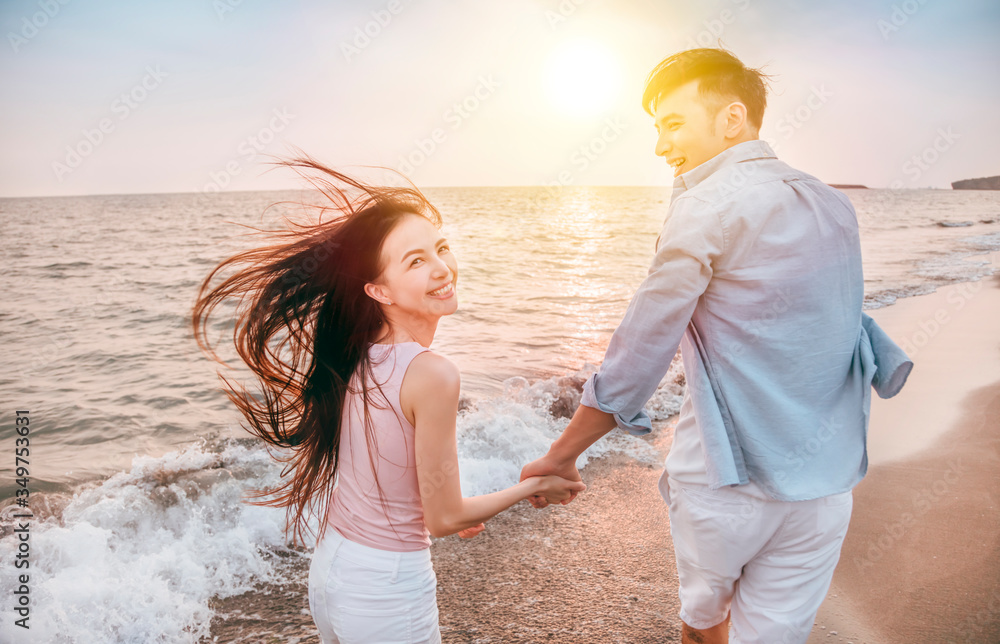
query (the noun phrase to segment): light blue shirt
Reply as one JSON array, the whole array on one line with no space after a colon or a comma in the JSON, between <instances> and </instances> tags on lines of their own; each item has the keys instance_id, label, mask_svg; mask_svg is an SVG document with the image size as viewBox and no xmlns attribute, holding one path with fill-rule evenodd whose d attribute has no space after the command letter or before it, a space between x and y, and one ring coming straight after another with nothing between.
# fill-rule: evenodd
<instances>
[{"instance_id":1,"label":"light blue shirt","mask_svg":"<svg viewBox=\"0 0 1000 644\"><path fill-rule=\"evenodd\" d=\"M778 160L767 142L756 140L738 144L675 179L672 198L651 266L612 337L600 370L585 383L581 404L614 414L618 427L637 436L651 431L651 422L643 407L656 389L680 345L687 386L712 488L753 482L776 500L808 500L851 490L867 471L866 443L872 386L883 399L897 394L914 364L862 308L864 287L857 217L846 195Z\"/></svg>"}]
</instances>

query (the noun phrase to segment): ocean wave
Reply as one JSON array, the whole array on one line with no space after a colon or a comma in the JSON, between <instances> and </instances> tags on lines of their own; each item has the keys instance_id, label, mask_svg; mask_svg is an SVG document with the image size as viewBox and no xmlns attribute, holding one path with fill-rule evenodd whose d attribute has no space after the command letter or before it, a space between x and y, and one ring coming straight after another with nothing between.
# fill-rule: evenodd
<instances>
[{"instance_id":1,"label":"ocean wave","mask_svg":"<svg viewBox=\"0 0 1000 644\"><path fill-rule=\"evenodd\" d=\"M39 268L43 270L63 270L75 268L83 268L92 266L91 262L85 261L76 261L74 262L56 262L40 266Z\"/></svg>"},{"instance_id":2,"label":"ocean wave","mask_svg":"<svg viewBox=\"0 0 1000 644\"><path fill-rule=\"evenodd\" d=\"M281 527L284 511L240 503L240 496L247 484L269 484L275 476L262 450L231 442L218 454L197 445L156 458L145 456L135 458L131 471L118 473L97 485L76 492L59 515L32 524L30 582L32 606L31 632L33 640L55 643L195 642L207 634L212 614L208 601L214 596L224 597L250 590L255 580L271 580L275 574L269 560L276 550L285 548ZM17 544L10 534L13 519L9 510L3 513L5 538L0 539L0 555L11 561ZM14 641L12 611L0 623L0 633L6 641ZM13 596L14 580L6 577L0 584L7 596Z\"/></svg>"},{"instance_id":3,"label":"ocean wave","mask_svg":"<svg viewBox=\"0 0 1000 644\"><path fill-rule=\"evenodd\" d=\"M975 281L994 274L998 269L987 254L1000 250L1000 231L959 238L957 244L934 255L930 255L916 262L910 269L910 274L921 281L916 283L878 290L866 293L864 299L864 309L879 308L890 305L900 298L932 293L940 286L954 283Z\"/></svg>"},{"instance_id":4,"label":"ocean wave","mask_svg":"<svg viewBox=\"0 0 1000 644\"><path fill-rule=\"evenodd\" d=\"M34 641L81 644L196 642L208 634L214 612L210 600L248 592L260 583L282 583L283 559L310 555L305 550L291 547L284 533L285 509L242 503L241 496L248 488L263 489L278 485L282 467L256 439L222 437L202 440L158 457L136 456L130 470L78 488L73 495L32 495L31 504L38 518L31 525L31 625ZM578 372L544 380L507 379L502 395L477 399L464 396L456 428L462 491L467 497L492 492L517 483L522 465L544 454L578 404L584 382L597 368L588 364ZM650 441L613 432L586 451L577 462L578 468L607 453L624 453L650 465L662 463L662 456ZM679 410L685 384L678 354L647 408L654 419L665 419ZM0 557L11 562L18 546L14 533L16 504L0 511ZM13 642L13 612L8 609L0 626L0 639ZM16 585L13 574L0 578L0 592L11 598ZM313 514L308 524L314 538L319 519Z\"/></svg>"}]
</instances>

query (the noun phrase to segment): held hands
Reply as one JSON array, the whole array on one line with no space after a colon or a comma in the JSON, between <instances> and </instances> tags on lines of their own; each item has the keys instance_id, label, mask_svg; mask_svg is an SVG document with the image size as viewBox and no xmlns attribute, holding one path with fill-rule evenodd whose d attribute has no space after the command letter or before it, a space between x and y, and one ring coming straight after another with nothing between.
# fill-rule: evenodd
<instances>
[{"instance_id":1,"label":"held hands","mask_svg":"<svg viewBox=\"0 0 1000 644\"><path fill-rule=\"evenodd\" d=\"M556 475L541 475L525 477L522 470L522 480L529 479L532 484L533 495L528 498L534 507L539 508L556 503L567 504L579 493L587 489L577 473L577 480L572 480ZM459 537L467 539L473 538L485 530L485 523L481 523L472 527L457 531Z\"/></svg>"},{"instance_id":2,"label":"held hands","mask_svg":"<svg viewBox=\"0 0 1000 644\"><path fill-rule=\"evenodd\" d=\"M580 492L586 490L586 485L580 480L569 480L556 475L545 475L543 476L533 477L538 486L537 493L530 500L541 498L546 505L556 503L567 504ZM533 501L532 505L538 507Z\"/></svg>"},{"instance_id":3,"label":"held hands","mask_svg":"<svg viewBox=\"0 0 1000 644\"><path fill-rule=\"evenodd\" d=\"M530 471L535 470L539 472L553 470L552 464L535 465L546 459L540 459L522 469L521 482L527 480L530 485L531 495L527 498L535 508L542 508L555 503L567 504L580 492L586 490L586 485L582 482L574 464L570 463L568 467L555 467L565 475L543 473L531 474ZM473 538L485 530L485 522L456 532L460 538L468 539Z\"/></svg>"}]
</instances>

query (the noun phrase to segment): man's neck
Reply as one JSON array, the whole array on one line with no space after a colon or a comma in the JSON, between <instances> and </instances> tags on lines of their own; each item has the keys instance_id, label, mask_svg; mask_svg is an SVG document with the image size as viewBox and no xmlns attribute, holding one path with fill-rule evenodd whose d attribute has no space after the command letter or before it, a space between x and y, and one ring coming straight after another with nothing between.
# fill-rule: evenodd
<instances>
[{"instance_id":1,"label":"man's neck","mask_svg":"<svg viewBox=\"0 0 1000 644\"><path fill-rule=\"evenodd\" d=\"M748 141L759 140L759 134L756 132L751 132L744 130L741 134L733 139L726 145L725 150Z\"/></svg>"}]
</instances>

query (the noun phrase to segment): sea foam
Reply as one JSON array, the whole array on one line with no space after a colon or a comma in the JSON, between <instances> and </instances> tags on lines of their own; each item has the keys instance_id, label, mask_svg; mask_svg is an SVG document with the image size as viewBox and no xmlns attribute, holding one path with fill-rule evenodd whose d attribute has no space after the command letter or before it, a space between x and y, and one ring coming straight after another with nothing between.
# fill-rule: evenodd
<instances>
[{"instance_id":1,"label":"sea foam","mask_svg":"<svg viewBox=\"0 0 1000 644\"><path fill-rule=\"evenodd\" d=\"M279 483L282 466L258 442L245 436L200 441L157 457L135 456L130 469L78 489L58 513L31 523L31 642L85 644L140 644L196 642L207 635L214 612L209 601L251 591L257 582L288 583L282 574L282 555L309 557L314 541L293 549L283 533L285 510L240 502L245 489L271 487ZM530 383L521 377L507 380L502 395L477 400L466 398L456 426L462 489L466 496L489 493L517 483L522 465L542 455L567 424L580 399L582 384L595 368L591 364L575 374ZM581 468L595 458L615 451L655 465L663 458L650 442L614 431L582 454L577 464ZM679 409L684 386L677 357L647 408L654 419L664 419ZM16 505L0 512L0 557L11 562L17 546L12 530ZM0 623L0 640L17 643L24 635L13 624L15 615L8 606ZM0 581L0 592L10 598L16 585L13 566L5 566ZM319 522L314 514L308 524L314 532Z\"/></svg>"}]
</instances>

